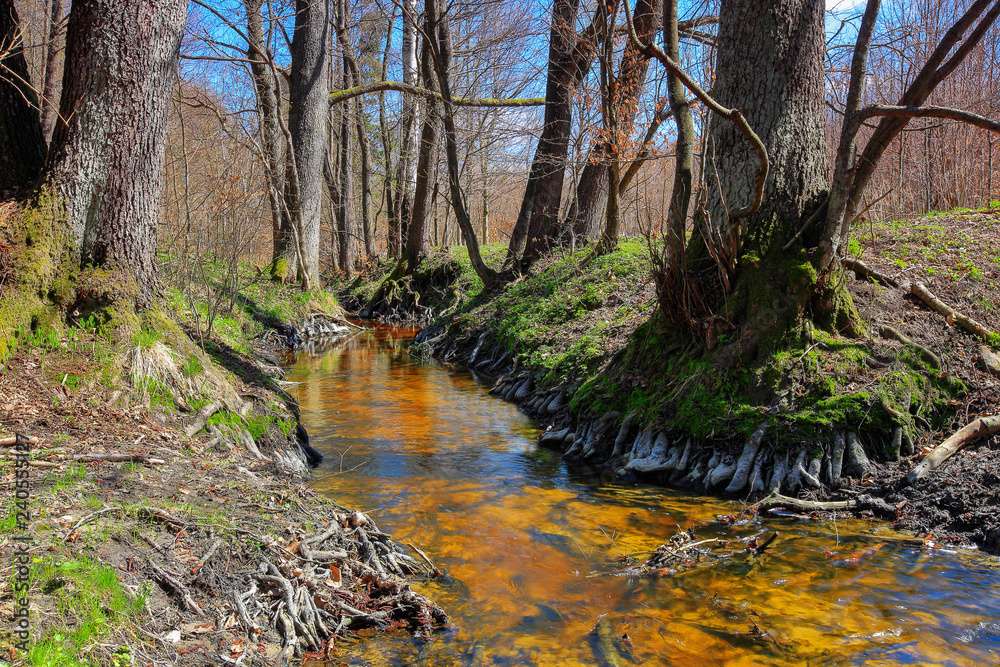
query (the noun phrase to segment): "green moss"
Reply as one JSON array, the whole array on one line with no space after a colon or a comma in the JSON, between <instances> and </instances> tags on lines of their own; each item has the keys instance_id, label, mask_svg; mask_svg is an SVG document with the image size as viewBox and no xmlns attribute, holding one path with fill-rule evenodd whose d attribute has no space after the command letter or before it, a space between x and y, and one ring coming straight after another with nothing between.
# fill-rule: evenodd
<instances>
[{"instance_id":1,"label":"green moss","mask_svg":"<svg viewBox=\"0 0 1000 667\"><path fill-rule=\"evenodd\" d=\"M32 646L27 656L29 664L56 667L93 663L85 656L88 650L116 630L122 627L143 610L148 593L144 589L137 595L128 594L119 580L115 569L86 557L63 559L56 557L35 558L32 569L32 579L41 592L53 599L57 613L56 620Z\"/></svg>"},{"instance_id":2,"label":"green moss","mask_svg":"<svg viewBox=\"0 0 1000 667\"><path fill-rule=\"evenodd\" d=\"M273 280L283 281L288 278L289 270L289 264L287 258L283 257L279 257L271 264L271 275Z\"/></svg>"},{"instance_id":3,"label":"green moss","mask_svg":"<svg viewBox=\"0 0 1000 667\"><path fill-rule=\"evenodd\" d=\"M42 192L34 204L16 209L5 209L0 216L0 241L10 247L4 252L8 262L4 268L7 277L0 284L0 364L6 363L15 350L34 334L40 324L55 322L54 305L61 305L66 299L67 286L72 284L75 264L72 260L72 246L61 208L47 192Z\"/></svg>"}]
</instances>

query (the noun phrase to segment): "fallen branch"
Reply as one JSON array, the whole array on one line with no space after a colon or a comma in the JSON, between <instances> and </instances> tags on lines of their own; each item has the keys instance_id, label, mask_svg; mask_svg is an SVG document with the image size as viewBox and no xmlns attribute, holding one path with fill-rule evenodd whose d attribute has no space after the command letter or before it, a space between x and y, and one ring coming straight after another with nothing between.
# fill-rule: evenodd
<instances>
[{"instance_id":1,"label":"fallen branch","mask_svg":"<svg viewBox=\"0 0 1000 667\"><path fill-rule=\"evenodd\" d=\"M885 285L889 287L898 287L899 285L897 281L891 277L869 266L860 260L848 257L844 257L841 261L844 267L854 272L859 279L867 280Z\"/></svg>"},{"instance_id":2,"label":"fallen branch","mask_svg":"<svg viewBox=\"0 0 1000 667\"><path fill-rule=\"evenodd\" d=\"M921 479L941 465L966 445L981 439L1000 433L1000 415L979 417L952 435L943 442L930 451L928 455L909 472L905 480L907 484L912 484Z\"/></svg>"},{"instance_id":3,"label":"fallen branch","mask_svg":"<svg viewBox=\"0 0 1000 667\"><path fill-rule=\"evenodd\" d=\"M10 435L0 436L0 446L15 446L18 442L18 438L30 444L38 444L38 439L32 436L26 436L22 434Z\"/></svg>"},{"instance_id":4,"label":"fallen branch","mask_svg":"<svg viewBox=\"0 0 1000 667\"><path fill-rule=\"evenodd\" d=\"M922 283L913 283L910 287L910 293L920 300L931 309L944 316L949 323L953 323L968 332L987 342L992 342L996 334L981 323L961 313L938 298Z\"/></svg>"},{"instance_id":5,"label":"fallen branch","mask_svg":"<svg viewBox=\"0 0 1000 667\"><path fill-rule=\"evenodd\" d=\"M150 465L162 465L167 462L163 459L135 454L98 454L55 455L44 458L32 459L28 460L30 465L45 468L54 468L66 463L122 462L127 463L140 463ZM9 456L0 456L0 460L15 460Z\"/></svg>"},{"instance_id":6,"label":"fallen branch","mask_svg":"<svg viewBox=\"0 0 1000 667\"><path fill-rule=\"evenodd\" d=\"M848 510L856 508L858 503L854 500L834 501L813 501L789 497L775 492L760 501L754 506L758 511L781 507L810 512L815 511L825 511Z\"/></svg>"},{"instance_id":7,"label":"fallen branch","mask_svg":"<svg viewBox=\"0 0 1000 667\"><path fill-rule=\"evenodd\" d=\"M184 608L194 612L199 615L203 615L204 612L194 600L186 586L182 583L173 575L160 567L150 559L149 564L155 575L161 582L174 591L180 598Z\"/></svg>"}]
</instances>

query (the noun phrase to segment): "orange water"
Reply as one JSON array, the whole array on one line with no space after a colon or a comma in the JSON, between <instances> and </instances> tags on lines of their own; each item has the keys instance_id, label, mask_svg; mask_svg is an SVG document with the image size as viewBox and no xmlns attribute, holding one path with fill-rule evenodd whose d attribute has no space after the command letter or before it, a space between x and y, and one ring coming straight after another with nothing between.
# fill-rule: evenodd
<instances>
[{"instance_id":1,"label":"orange water","mask_svg":"<svg viewBox=\"0 0 1000 667\"><path fill-rule=\"evenodd\" d=\"M398 540L419 545L449 576L417 587L445 607L455 626L426 643L403 636L376 635L340 642L341 662L348 664L602 665L590 631L604 614L617 635L628 634L631 660L619 664L784 664L899 663L964 665L1000 663L1000 561L971 552L933 551L881 524L858 521L810 522L787 518L728 530L712 522L715 516L739 511L737 503L615 482L568 469L556 454L536 447L536 426L515 407L488 395L471 375L410 357L406 346L414 331L379 327L319 353L300 355L289 372L314 444L327 456L315 479L315 487L347 505L362 508ZM769 527L782 533L768 554L753 564L741 557L674 577L643 579L607 575L622 555L645 556L679 527L697 526L700 537L747 535ZM754 638L752 624L769 634L767 639ZM861 553L859 563L844 558Z\"/></svg>"}]
</instances>

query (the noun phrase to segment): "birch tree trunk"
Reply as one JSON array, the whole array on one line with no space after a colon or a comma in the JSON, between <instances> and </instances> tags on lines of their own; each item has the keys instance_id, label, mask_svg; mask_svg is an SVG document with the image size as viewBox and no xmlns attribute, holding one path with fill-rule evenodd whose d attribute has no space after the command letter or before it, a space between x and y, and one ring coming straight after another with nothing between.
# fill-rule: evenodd
<instances>
[{"instance_id":1,"label":"birch tree trunk","mask_svg":"<svg viewBox=\"0 0 1000 667\"><path fill-rule=\"evenodd\" d=\"M399 256L402 251L412 210L412 201L416 180L416 164L413 154L418 140L417 135L419 127L419 101L415 96L404 95L402 99L403 110L400 128L400 140L399 159L397 165L396 214L390 221L389 251L391 256ZM418 84L420 74L417 62L417 23L418 17L417 0L402 0L402 11L403 33L402 38L403 84L414 86Z\"/></svg>"}]
</instances>

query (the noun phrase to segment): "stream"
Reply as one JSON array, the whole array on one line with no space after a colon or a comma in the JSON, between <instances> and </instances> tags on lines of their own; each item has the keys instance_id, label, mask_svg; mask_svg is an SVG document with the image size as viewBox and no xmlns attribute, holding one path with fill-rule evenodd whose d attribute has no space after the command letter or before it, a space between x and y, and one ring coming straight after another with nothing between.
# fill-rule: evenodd
<instances>
[{"instance_id":1,"label":"stream","mask_svg":"<svg viewBox=\"0 0 1000 667\"><path fill-rule=\"evenodd\" d=\"M400 633L367 633L338 643L338 665L604 665L591 631L605 614L631 664L843 664L860 662L963 665L1000 664L1000 561L968 550L927 549L918 539L892 531L886 524L857 520L829 522L807 521L791 516L738 527L723 527L714 517L738 513L739 503L615 481L568 468L557 453L536 447L537 426L514 406L489 395L471 374L410 356L407 347L416 330L377 326L323 350L299 353L288 370L312 443L327 457L314 474L314 487L344 505L364 510L399 542L417 544L448 576L413 586L447 610L455 627L426 641ZM638 578L611 575L624 555L643 560L679 528L697 527L698 538L747 536L768 528L781 533L766 555L754 562L735 558L673 576Z\"/></svg>"}]
</instances>

